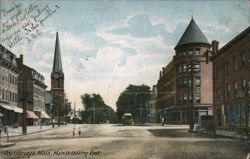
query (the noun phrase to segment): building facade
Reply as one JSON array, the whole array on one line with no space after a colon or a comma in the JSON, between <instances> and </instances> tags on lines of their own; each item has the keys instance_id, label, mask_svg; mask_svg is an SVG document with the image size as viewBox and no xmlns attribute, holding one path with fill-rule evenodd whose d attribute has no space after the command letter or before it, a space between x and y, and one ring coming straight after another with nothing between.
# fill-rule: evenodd
<instances>
[{"instance_id":1,"label":"building facade","mask_svg":"<svg viewBox=\"0 0 250 159\"><path fill-rule=\"evenodd\" d=\"M17 62L18 68L21 71L18 80L19 80L18 85L19 99L18 106L23 109L25 104L26 105L27 117L27 121L28 125L34 125L38 124L38 120L44 118L42 114L46 113L45 112L45 90L47 87L45 84L44 80L45 80L44 76L32 68L29 67L23 64L23 55L20 55L20 58L17 58Z\"/></svg>"},{"instance_id":2,"label":"building facade","mask_svg":"<svg viewBox=\"0 0 250 159\"><path fill-rule=\"evenodd\" d=\"M149 122L154 123L157 121L156 107L157 97L157 86L155 85L153 85L150 98L149 103L149 113L150 111L149 118L150 116L149 121Z\"/></svg>"},{"instance_id":3,"label":"building facade","mask_svg":"<svg viewBox=\"0 0 250 159\"><path fill-rule=\"evenodd\" d=\"M64 85L64 75L62 66L61 53L60 51L59 36L57 31L56 36L55 49L54 56L53 67L51 75L51 92L53 103L53 118L55 122L60 123L64 121L65 120L64 113L64 102L65 98Z\"/></svg>"},{"instance_id":4,"label":"building facade","mask_svg":"<svg viewBox=\"0 0 250 159\"><path fill-rule=\"evenodd\" d=\"M0 121L0 125L9 126L18 125L19 119L21 118L22 110L17 107L18 99L18 81L19 71L17 67L16 58L16 56L4 47L5 46L0 45L0 114L1 112Z\"/></svg>"},{"instance_id":5,"label":"building facade","mask_svg":"<svg viewBox=\"0 0 250 159\"><path fill-rule=\"evenodd\" d=\"M229 128L232 126L246 126L250 127L250 44L250 27L244 30L244 31L234 38L214 54L213 60L214 76L214 100L215 122L217 128Z\"/></svg>"},{"instance_id":6,"label":"building facade","mask_svg":"<svg viewBox=\"0 0 250 159\"><path fill-rule=\"evenodd\" d=\"M197 123L201 115L212 115L213 107L213 90L212 81L213 77L212 70L212 61L209 59L212 55L211 47L216 41L211 45L206 38L196 23L193 18L192 18L188 26L174 49L175 49L175 54L173 58L169 64L161 70L159 79L157 85L158 95L157 106L157 110L165 119L169 123L180 123L184 124L189 122L191 120Z\"/></svg>"}]
</instances>

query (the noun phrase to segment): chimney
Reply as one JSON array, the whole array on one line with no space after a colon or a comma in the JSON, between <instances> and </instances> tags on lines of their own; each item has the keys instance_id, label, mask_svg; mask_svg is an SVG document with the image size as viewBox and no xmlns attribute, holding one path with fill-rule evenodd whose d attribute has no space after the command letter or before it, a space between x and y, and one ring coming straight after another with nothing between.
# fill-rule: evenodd
<instances>
[{"instance_id":1,"label":"chimney","mask_svg":"<svg viewBox=\"0 0 250 159\"><path fill-rule=\"evenodd\" d=\"M23 55L21 53L20 58L20 63L23 64Z\"/></svg>"},{"instance_id":2,"label":"chimney","mask_svg":"<svg viewBox=\"0 0 250 159\"><path fill-rule=\"evenodd\" d=\"M219 42L215 40L213 40L212 43L212 50L214 56L217 52L219 47Z\"/></svg>"}]
</instances>

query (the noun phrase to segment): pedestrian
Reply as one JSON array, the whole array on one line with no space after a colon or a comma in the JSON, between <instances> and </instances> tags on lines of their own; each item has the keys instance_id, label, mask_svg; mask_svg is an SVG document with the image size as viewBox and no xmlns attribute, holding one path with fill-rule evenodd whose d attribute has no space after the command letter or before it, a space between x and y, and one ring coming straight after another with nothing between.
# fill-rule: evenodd
<instances>
[{"instance_id":1,"label":"pedestrian","mask_svg":"<svg viewBox=\"0 0 250 159\"><path fill-rule=\"evenodd\" d=\"M75 128L73 128L73 138L75 135Z\"/></svg>"},{"instance_id":2,"label":"pedestrian","mask_svg":"<svg viewBox=\"0 0 250 159\"><path fill-rule=\"evenodd\" d=\"M78 134L80 137L81 134L81 130L79 126Z\"/></svg>"},{"instance_id":3,"label":"pedestrian","mask_svg":"<svg viewBox=\"0 0 250 159\"><path fill-rule=\"evenodd\" d=\"M161 118L162 126L164 126L164 117Z\"/></svg>"}]
</instances>

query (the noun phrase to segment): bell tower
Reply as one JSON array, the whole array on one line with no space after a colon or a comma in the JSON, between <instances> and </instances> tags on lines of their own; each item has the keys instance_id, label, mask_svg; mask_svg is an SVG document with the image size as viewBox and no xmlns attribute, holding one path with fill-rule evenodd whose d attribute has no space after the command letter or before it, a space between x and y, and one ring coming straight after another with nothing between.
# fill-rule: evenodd
<instances>
[{"instance_id":1,"label":"bell tower","mask_svg":"<svg viewBox=\"0 0 250 159\"><path fill-rule=\"evenodd\" d=\"M54 56L53 67L51 75L51 92L53 103L52 113L53 121L55 121L59 124L57 125L60 126L60 121L61 123L64 119L64 97L65 99L64 92L64 75L62 65L61 55L60 48L58 31L56 34L56 38Z\"/></svg>"}]
</instances>

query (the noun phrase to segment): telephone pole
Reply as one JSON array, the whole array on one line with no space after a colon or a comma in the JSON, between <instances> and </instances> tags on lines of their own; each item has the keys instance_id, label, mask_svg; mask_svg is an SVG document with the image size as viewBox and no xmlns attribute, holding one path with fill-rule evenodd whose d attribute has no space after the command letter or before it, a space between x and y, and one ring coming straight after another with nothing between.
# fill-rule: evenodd
<instances>
[{"instance_id":1,"label":"telephone pole","mask_svg":"<svg viewBox=\"0 0 250 159\"><path fill-rule=\"evenodd\" d=\"M23 77L23 82L22 80L23 84L23 113L22 120L23 118L22 127L22 132L23 134L27 134L27 114L26 110L27 112L26 99L26 77Z\"/></svg>"},{"instance_id":2,"label":"telephone pole","mask_svg":"<svg viewBox=\"0 0 250 159\"><path fill-rule=\"evenodd\" d=\"M190 92L191 101L190 99L189 104L189 127L190 125L189 131L192 132L194 128L193 114L194 108L193 109L194 105L194 73L193 62L194 64L193 59L193 53L191 56L191 71L190 69L191 77L191 87L189 92Z\"/></svg>"}]
</instances>

